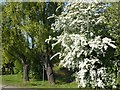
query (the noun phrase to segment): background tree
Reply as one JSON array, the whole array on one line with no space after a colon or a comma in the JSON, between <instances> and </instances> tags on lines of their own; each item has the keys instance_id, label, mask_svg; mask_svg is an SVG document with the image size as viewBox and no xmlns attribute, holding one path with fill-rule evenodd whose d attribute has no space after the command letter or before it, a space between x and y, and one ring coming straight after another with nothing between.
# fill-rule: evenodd
<instances>
[{"instance_id":1,"label":"background tree","mask_svg":"<svg viewBox=\"0 0 120 90\"><path fill-rule=\"evenodd\" d=\"M44 42L45 39L48 38L49 33L51 33L50 26L51 23L54 22L54 19L49 19L48 21L47 17L52 14L55 13L57 14L61 12L59 12L57 13L55 11L58 5L59 7L60 3L46 3L48 2L32 3L23 2L21 3L11 3L7 2L3 7L2 13L3 15L3 21L2 25L3 29L3 40L2 38L3 49L6 53L4 54L6 58L6 54L8 53L9 54L8 58L10 56L16 58L16 59L21 61L23 65L23 76L25 81L28 81L29 79L29 69L35 67L33 66L35 63L37 67L34 68L41 71L41 68L38 69L37 68L43 66L43 63L45 63L48 80L51 84L54 84L54 80L53 73L51 65L49 58L50 53L49 50L49 45ZM54 8L52 9L49 8ZM39 65L38 64L42 64L40 65ZM31 69L33 70L35 69ZM31 71L33 72L35 71ZM30 66L32 67L29 67Z\"/></svg>"},{"instance_id":2,"label":"background tree","mask_svg":"<svg viewBox=\"0 0 120 90\"><path fill-rule=\"evenodd\" d=\"M106 18L107 27L109 27L109 32L108 33L112 39L113 38L116 42L116 45L117 47L115 52L113 56L113 60L117 61L113 63L115 63L115 64L114 68L112 70L117 73L116 74L115 77L116 75L116 81L119 85L120 82L119 79L120 81L119 77L120 79L119 74L119 68L118 70L119 66L120 61L119 63L120 59L120 35L119 20L119 6L120 2L113 2L108 5L110 5L109 9L108 7L105 14L104 14Z\"/></svg>"}]
</instances>

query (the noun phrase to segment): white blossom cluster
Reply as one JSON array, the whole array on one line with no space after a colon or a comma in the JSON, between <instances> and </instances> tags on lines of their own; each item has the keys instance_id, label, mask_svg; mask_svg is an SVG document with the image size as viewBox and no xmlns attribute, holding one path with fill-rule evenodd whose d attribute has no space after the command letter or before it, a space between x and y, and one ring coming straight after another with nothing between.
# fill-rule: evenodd
<instances>
[{"instance_id":1,"label":"white blossom cluster","mask_svg":"<svg viewBox=\"0 0 120 90\"><path fill-rule=\"evenodd\" d=\"M116 88L116 81L115 76L112 72L112 74L107 73L106 69L108 68L102 67L101 67L97 69L96 68L94 64L97 62L100 63L99 60L100 59L93 59L91 60L87 58L85 59L81 62L80 63L79 68L80 68L79 72L76 73L76 80L78 84L79 82L78 87L88 87L90 86L94 88L96 87L105 88L107 86L112 85L113 88ZM87 77L89 79L84 79Z\"/></svg>"},{"instance_id":2,"label":"white blossom cluster","mask_svg":"<svg viewBox=\"0 0 120 90\"><path fill-rule=\"evenodd\" d=\"M55 57L57 55L59 55L60 60L61 58L60 65L61 65L68 68L69 69L73 69L78 68L79 72L76 73L76 80L78 83L78 87L86 87L90 86L94 88L95 87L99 87L104 88L108 83L110 84L114 86L115 84L115 80L111 77L112 78L111 83L109 82L104 82L109 80L111 75L106 72L106 67L103 66L99 67L95 64L97 63L101 65L102 65L102 63L100 59L98 58L100 55L104 55L102 56L105 57L105 54L109 46L110 47L115 48L117 47L113 44L116 43L111 39L107 37L102 37L102 35L97 35L96 33L97 31L93 28L96 26L105 22L105 18L102 14L105 8L105 4L101 3L94 3L96 2L91 3L73 2L72 2L67 5L66 5L62 14L57 17L56 18L54 25L53 23L52 26L53 32L58 33L58 36L54 37L48 37L50 38L45 41L49 43L50 39L51 40L57 41L56 42L52 44L52 48L57 45L60 44L61 46L61 51L52 56L51 59ZM109 78L108 80L106 79L109 75ZM86 73L88 73L87 77L86 74Z\"/></svg>"}]
</instances>

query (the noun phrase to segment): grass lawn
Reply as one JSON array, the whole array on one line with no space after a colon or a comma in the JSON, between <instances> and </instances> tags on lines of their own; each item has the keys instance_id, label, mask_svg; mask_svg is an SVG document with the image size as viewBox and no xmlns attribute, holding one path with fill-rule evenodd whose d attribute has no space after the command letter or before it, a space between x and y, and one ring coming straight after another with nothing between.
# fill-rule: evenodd
<instances>
[{"instance_id":1,"label":"grass lawn","mask_svg":"<svg viewBox=\"0 0 120 90\"><path fill-rule=\"evenodd\" d=\"M77 88L77 86L76 82L67 83L59 81L60 80L56 80L56 84L54 85L49 85L48 81L39 81L34 79L30 79L30 81L28 82L24 82L21 76L22 75L17 74L15 75L6 75L0 76L1 79L2 77L2 84L5 85L13 86L17 87L30 88Z\"/></svg>"}]
</instances>

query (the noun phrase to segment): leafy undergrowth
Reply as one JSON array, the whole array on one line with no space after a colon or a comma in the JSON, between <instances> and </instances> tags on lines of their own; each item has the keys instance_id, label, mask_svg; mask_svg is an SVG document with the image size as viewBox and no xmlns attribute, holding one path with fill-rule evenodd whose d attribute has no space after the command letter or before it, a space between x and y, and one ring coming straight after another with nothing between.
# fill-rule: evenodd
<instances>
[{"instance_id":1,"label":"leafy undergrowth","mask_svg":"<svg viewBox=\"0 0 120 90\"><path fill-rule=\"evenodd\" d=\"M56 79L56 84L54 85L49 85L48 81L41 81L33 79L29 79L31 80L27 82L24 82L21 76L22 75L17 74L15 75L6 75L0 76L1 78L2 76L2 84L5 85L13 86L14 87L15 86L16 87L31 88L77 88L77 85L74 81L70 83L63 82L58 79L57 81Z\"/></svg>"}]
</instances>

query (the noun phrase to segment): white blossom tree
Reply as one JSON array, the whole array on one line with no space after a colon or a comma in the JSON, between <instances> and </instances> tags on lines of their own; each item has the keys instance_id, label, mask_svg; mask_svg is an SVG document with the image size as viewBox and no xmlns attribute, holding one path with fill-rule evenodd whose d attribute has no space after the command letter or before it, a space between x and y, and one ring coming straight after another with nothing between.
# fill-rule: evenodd
<instances>
[{"instance_id":1,"label":"white blossom tree","mask_svg":"<svg viewBox=\"0 0 120 90\"><path fill-rule=\"evenodd\" d=\"M116 87L115 76L114 78L114 73L109 73L108 70L107 64L103 62L105 62L105 60L101 60L106 57L106 53L108 53L108 49L111 48L116 48L115 43L112 39L104 35L104 31L107 30L102 27L108 28L106 27L105 26L106 22L105 21L106 19L103 14L105 10L109 5L101 2L88 2L90 3L84 2L69 2L64 8L64 9L61 15L57 16L55 16L56 18L55 22L52 26L53 32L57 35L53 37L51 36L48 37L50 38L45 41L49 43L50 40L52 40L56 43L53 43L52 46L53 50L56 45L60 45L61 46L61 50L57 53L51 57L51 59L58 55L59 55L60 62L60 66L61 65L69 69L73 69L74 70L76 68L80 71L76 72L76 80L78 84L78 87L90 87L94 88L96 87L105 88L108 86ZM108 63L113 61L109 60L108 59ZM54 17L52 16L53 17L48 17L50 18Z\"/></svg>"}]
</instances>

